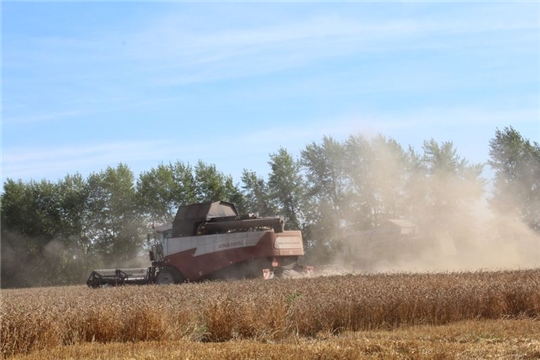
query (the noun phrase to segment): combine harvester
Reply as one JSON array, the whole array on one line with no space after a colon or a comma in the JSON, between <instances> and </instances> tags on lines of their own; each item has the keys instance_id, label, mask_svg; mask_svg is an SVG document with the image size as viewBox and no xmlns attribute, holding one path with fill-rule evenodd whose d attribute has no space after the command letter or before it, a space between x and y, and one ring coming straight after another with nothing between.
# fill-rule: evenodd
<instances>
[{"instance_id":1,"label":"combine harvester","mask_svg":"<svg viewBox=\"0 0 540 360\"><path fill-rule=\"evenodd\" d=\"M294 277L312 273L312 267L299 266L298 257L304 254L302 235L300 231L285 231L283 218L277 217L259 217L252 215L239 215L234 204L223 201L188 205L179 207L173 224L156 227L156 241L150 252L151 267L145 268L93 270L87 281L87 285L94 288L104 286L114 286L130 284L174 284L212 279L220 279Z\"/></svg>"}]
</instances>

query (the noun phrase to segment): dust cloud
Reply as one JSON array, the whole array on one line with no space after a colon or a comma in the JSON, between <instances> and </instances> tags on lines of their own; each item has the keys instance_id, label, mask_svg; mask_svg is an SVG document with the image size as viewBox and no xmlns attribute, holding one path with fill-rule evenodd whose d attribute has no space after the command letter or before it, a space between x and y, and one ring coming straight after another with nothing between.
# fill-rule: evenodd
<instances>
[{"instance_id":1,"label":"dust cloud","mask_svg":"<svg viewBox=\"0 0 540 360\"><path fill-rule=\"evenodd\" d=\"M75 239L53 239L46 242L44 239L30 238L12 232L4 231L1 252L1 261L0 284L1 288L15 288L40 287L81 284L85 283L92 270L101 269L113 269L146 268L150 266L151 262L147 252L143 251L131 256L125 256L122 260L117 257L105 256L95 252L89 253L82 250L83 246L79 245ZM45 243L41 248L41 243Z\"/></svg>"},{"instance_id":2,"label":"dust cloud","mask_svg":"<svg viewBox=\"0 0 540 360\"><path fill-rule=\"evenodd\" d=\"M373 198L384 200L371 206L375 209L382 209L381 213L390 208L399 210L393 213L406 216L387 215L385 220L400 218L409 221L411 228L401 227L381 220L378 227L371 230L351 232L341 239L342 243L341 249L335 255L331 265L320 272L328 274L358 272L374 273L383 272L456 272L467 271L521 269L540 267L540 235L520 220L516 204L506 204L504 214L491 210L488 199L493 195L484 192L485 182L469 168L457 173L436 171L412 174L404 168L399 154L381 148L380 160L371 175L371 182L367 186L374 194ZM399 177L403 173L408 175Z\"/></svg>"},{"instance_id":3,"label":"dust cloud","mask_svg":"<svg viewBox=\"0 0 540 360\"><path fill-rule=\"evenodd\" d=\"M382 255L373 260L371 267L367 269L357 266L352 270L360 270L378 272L422 272L496 270L535 268L540 266L540 237L524 224L514 219L502 218L495 219L486 223L476 218L471 226L476 227L476 235L465 242L457 235L450 232L443 234L434 234L430 236L420 234L417 239L402 239L409 242L410 251L404 251L399 254L391 254L394 250L392 245L382 251ZM390 255L392 260L385 259L385 255Z\"/></svg>"},{"instance_id":4,"label":"dust cloud","mask_svg":"<svg viewBox=\"0 0 540 360\"><path fill-rule=\"evenodd\" d=\"M345 250L336 254L330 266L323 268L321 272L326 274L397 272L459 272L464 271L526 269L540 267L540 237L524 224L514 219L502 218L495 218L491 221L485 222L480 220L470 225L476 227L476 235L465 241L453 232L424 234L420 228L417 236L388 236L374 231L372 237L360 236L353 234L344 240Z\"/></svg>"}]
</instances>

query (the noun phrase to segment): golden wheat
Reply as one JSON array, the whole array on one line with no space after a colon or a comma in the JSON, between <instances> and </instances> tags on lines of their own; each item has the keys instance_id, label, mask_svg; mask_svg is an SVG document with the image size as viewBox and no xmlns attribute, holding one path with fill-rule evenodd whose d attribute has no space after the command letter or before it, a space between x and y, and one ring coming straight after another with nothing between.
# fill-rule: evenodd
<instances>
[{"instance_id":1,"label":"golden wheat","mask_svg":"<svg viewBox=\"0 0 540 360\"><path fill-rule=\"evenodd\" d=\"M315 338L289 338L283 341L271 343L253 340L235 340L223 343L204 343L185 340L163 341L151 341L132 343L84 343L77 345L56 347L34 352L28 355L15 355L13 359L32 360L89 359L93 360L132 359L212 359L249 360L253 359L282 360L297 360L326 359L330 360L401 359L429 360L436 359L536 359L540 358L540 321L522 319L520 320L473 320L438 326L428 326L408 327L392 330L345 332L339 335L321 334Z\"/></svg>"},{"instance_id":2,"label":"golden wheat","mask_svg":"<svg viewBox=\"0 0 540 360\"><path fill-rule=\"evenodd\" d=\"M540 270L533 270L463 273L352 275L266 281L242 281L160 286L138 286L92 289L81 286L31 289L2 290L0 344L2 357L29 353L62 345L84 344L90 342L108 343L113 342L168 341L222 342L232 340L253 340L263 342L275 342L295 338L315 338L324 334L336 335L340 333L382 329L394 329L420 325L438 325L473 319L540 318Z\"/></svg>"}]
</instances>

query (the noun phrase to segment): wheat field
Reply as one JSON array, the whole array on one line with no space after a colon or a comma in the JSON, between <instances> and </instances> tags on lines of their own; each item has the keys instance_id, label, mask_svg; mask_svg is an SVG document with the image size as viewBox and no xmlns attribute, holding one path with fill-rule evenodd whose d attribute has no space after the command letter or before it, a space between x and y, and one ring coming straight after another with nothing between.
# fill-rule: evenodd
<instances>
[{"instance_id":1,"label":"wheat field","mask_svg":"<svg viewBox=\"0 0 540 360\"><path fill-rule=\"evenodd\" d=\"M466 339L449 341L458 335L441 336L453 346L482 345L487 336L474 334L493 334L502 348L533 358L540 357L540 269L527 270L418 274L383 274L328 276L295 279L253 280L160 286L151 285L93 289L82 286L2 290L0 346L3 358L54 358L72 351L81 352L66 358L97 358L95 348L108 353L107 358L212 358L212 352L219 351L222 358L287 358L293 354L311 354L320 358L364 358L347 356L348 352L373 358L414 358L431 358L443 344L413 355L406 353L420 347L414 343L434 344L433 334L447 332L465 335ZM181 356L169 357L160 352L169 348L168 356L184 349ZM515 329L517 336L504 337ZM442 352L436 358L445 358Z\"/></svg>"}]
</instances>

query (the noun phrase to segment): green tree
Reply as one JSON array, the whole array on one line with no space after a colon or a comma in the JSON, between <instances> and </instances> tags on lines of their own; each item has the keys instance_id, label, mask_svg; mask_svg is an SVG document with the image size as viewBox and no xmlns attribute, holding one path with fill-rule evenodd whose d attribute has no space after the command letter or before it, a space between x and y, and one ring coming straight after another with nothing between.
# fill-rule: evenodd
<instances>
[{"instance_id":1,"label":"green tree","mask_svg":"<svg viewBox=\"0 0 540 360\"><path fill-rule=\"evenodd\" d=\"M347 170L347 176L350 182L347 192L347 197L349 205L348 210L348 227L357 230L363 230L372 228L375 225L372 212L373 197L369 175L373 168L372 151L370 141L360 134L355 136L350 136L345 143L345 147Z\"/></svg>"},{"instance_id":2,"label":"green tree","mask_svg":"<svg viewBox=\"0 0 540 360\"><path fill-rule=\"evenodd\" d=\"M34 265L31 261L38 254L40 254L43 247L40 240L34 236L39 230L36 225L37 223L36 219L37 215L33 205L33 196L31 187L21 181L15 181L8 178L4 184L4 191L1 197L1 283L2 287L24 287L30 285L28 274L32 274ZM20 265L25 263L25 267Z\"/></svg>"},{"instance_id":3,"label":"green tree","mask_svg":"<svg viewBox=\"0 0 540 360\"><path fill-rule=\"evenodd\" d=\"M370 212L372 217L371 222L376 226L381 225L384 220L391 218L403 217L404 213L404 190L408 177L409 163L410 159L399 143L393 139L380 135L370 140L370 149L366 161L369 166L369 170L366 175L367 179L367 187L371 195L367 197L370 208Z\"/></svg>"},{"instance_id":4,"label":"green tree","mask_svg":"<svg viewBox=\"0 0 540 360\"><path fill-rule=\"evenodd\" d=\"M87 210L88 188L86 181L79 173L74 175L68 175L63 179L57 183L56 193L59 199L60 221L62 226L60 231L66 245L77 248L84 253L88 253L89 249L89 243L83 231L83 220Z\"/></svg>"},{"instance_id":5,"label":"green tree","mask_svg":"<svg viewBox=\"0 0 540 360\"><path fill-rule=\"evenodd\" d=\"M144 234L147 230L149 224L143 224L136 205L136 194L134 184L134 176L127 165L120 164L115 168L109 167L104 171L91 174L88 178L88 209L85 220L85 231L90 241L93 252L100 257L104 262L112 265L115 262L128 262L134 259L143 246Z\"/></svg>"},{"instance_id":6,"label":"green tree","mask_svg":"<svg viewBox=\"0 0 540 360\"><path fill-rule=\"evenodd\" d=\"M215 165L209 165L199 160L194 170L195 186L195 191L197 202L207 202L223 200L235 203L239 211L244 212L245 208L243 195L237 186L233 182L233 178L218 171Z\"/></svg>"},{"instance_id":7,"label":"green tree","mask_svg":"<svg viewBox=\"0 0 540 360\"><path fill-rule=\"evenodd\" d=\"M58 185L45 180L39 182L31 181L27 183L6 179L2 196L1 208L2 236L2 287L18 286L22 287L36 285L42 286L69 282L68 275L61 271L70 259L71 239L68 235L70 230L64 219L66 213L63 209L63 201Z\"/></svg>"},{"instance_id":8,"label":"green tree","mask_svg":"<svg viewBox=\"0 0 540 360\"><path fill-rule=\"evenodd\" d=\"M536 231L540 233L540 145L537 141L532 143L527 139L523 138L521 134L512 127L507 127L502 130L496 129L495 138L490 141L490 159L488 163L495 172L495 177L493 185L493 194L490 200L491 207L498 212L508 215L514 214Z\"/></svg>"},{"instance_id":9,"label":"green tree","mask_svg":"<svg viewBox=\"0 0 540 360\"><path fill-rule=\"evenodd\" d=\"M327 240L339 237L341 232L340 227L341 223L347 218L348 209L348 189L350 181L347 175L346 148L343 144L330 137L324 137L321 144L311 143L301 152L301 164L306 174L306 194L309 201L308 209L304 209L308 222L310 223L312 235Z\"/></svg>"},{"instance_id":10,"label":"green tree","mask_svg":"<svg viewBox=\"0 0 540 360\"><path fill-rule=\"evenodd\" d=\"M87 277L91 266L90 242L84 231L84 225L83 220L87 211L88 189L85 179L79 174L68 175L56 184L56 194L58 198L58 206L60 214L60 220L61 227L53 243L49 244L49 251L50 263L56 265L57 279L57 284L72 284L79 283Z\"/></svg>"},{"instance_id":11,"label":"green tree","mask_svg":"<svg viewBox=\"0 0 540 360\"><path fill-rule=\"evenodd\" d=\"M428 174L429 170L427 165L424 161L424 155L418 152L410 145L406 151L406 158L404 166L403 203L401 215L403 218L411 220L418 223L425 212L423 213L419 212L419 209L423 209L427 207L428 199L427 193L429 176Z\"/></svg>"},{"instance_id":12,"label":"green tree","mask_svg":"<svg viewBox=\"0 0 540 360\"><path fill-rule=\"evenodd\" d=\"M279 214L284 217L286 229L303 229L304 222L305 184L301 172L301 166L300 162L294 159L284 148L280 148L277 153L271 154L269 164L271 168L271 172L269 176L268 185L270 197L274 203Z\"/></svg>"},{"instance_id":13,"label":"green tree","mask_svg":"<svg viewBox=\"0 0 540 360\"><path fill-rule=\"evenodd\" d=\"M405 192L411 176L410 172L414 159L410 151L405 151L398 142L393 139L379 135L373 138L368 139L360 134L348 138L345 144L346 153L347 175L350 184L347 194L351 206L348 210L350 227L356 230L365 230L382 224L384 220L404 216L407 211Z\"/></svg>"},{"instance_id":14,"label":"green tree","mask_svg":"<svg viewBox=\"0 0 540 360\"><path fill-rule=\"evenodd\" d=\"M174 164L160 164L157 168L153 168L149 171L141 173L137 181L136 188L137 197L140 213L145 214L148 222L167 223L172 222L179 206L196 202L195 187L195 181L192 167L181 162L177 162Z\"/></svg>"},{"instance_id":15,"label":"green tree","mask_svg":"<svg viewBox=\"0 0 540 360\"><path fill-rule=\"evenodd\" d=\"M245 199L245 209L247 213L256 213L260 216L274 216L277 212L276 208L271 200L268 185L264 179L258 176L255 172L244 169L242 175L242 183L243 195Z\"/></svg>"},{"instance_id":16,"label":"green tree","mask_svg":"<svg viewBox=\"0 0 540 360\"><path fill-rule=\"evenodd\" d=\"M417 219L422 228L434 234L447 233L463 245L475 236L473 229L469 226L472 215L472 206L481 199L485 183L481 176L483 164L469 164L467 160L459 156L452 142L444 142L440 144L432 139L424 142L422 162L425 167L427 177L424 183L424 195L416 207Z\"/></svg>"},{"instance_id":17,"label":"green tree","mask_svg":"<svg viewBox=\"0 0 540 360\"><path fill-rule=\"evenodd\" d=\"M330 261L340 245L347 226L350 208L348 198L350 183L345 145L330 137L324 136L321 143L313 142L307 145L301 153L301 164L305 173L306 183L304 206L304 212L307 223L304 227L304 233L307 239L309 261L322 264Z\"/></svg>"}]
</instances>

